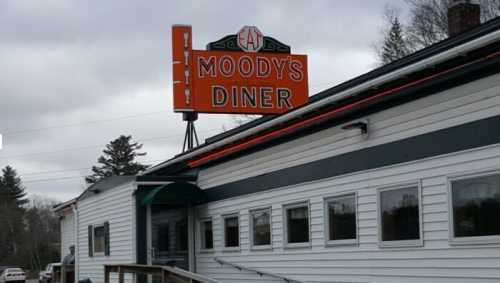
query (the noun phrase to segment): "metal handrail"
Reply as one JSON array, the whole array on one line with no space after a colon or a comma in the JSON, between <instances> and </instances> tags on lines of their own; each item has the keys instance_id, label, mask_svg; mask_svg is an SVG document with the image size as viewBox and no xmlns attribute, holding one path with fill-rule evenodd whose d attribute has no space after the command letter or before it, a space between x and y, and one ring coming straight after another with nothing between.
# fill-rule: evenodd
<instances>
[{"instance_id":1,"label":"metal handrail","mask_svg":"<svg viewBox=\"0 0 500 283\"><path fill-rule=\"evenodd\" d=\"M267 276L272 277L283 280L286 282L291 283L306 283L306 282L290 278L284 276L269 272L256 269L247 267L237 264L226 261L215 257L214 260L222 266L227 265L237 269L241 271L244 270L256 273L261 276Z\"/></svg>"}]
</instances>

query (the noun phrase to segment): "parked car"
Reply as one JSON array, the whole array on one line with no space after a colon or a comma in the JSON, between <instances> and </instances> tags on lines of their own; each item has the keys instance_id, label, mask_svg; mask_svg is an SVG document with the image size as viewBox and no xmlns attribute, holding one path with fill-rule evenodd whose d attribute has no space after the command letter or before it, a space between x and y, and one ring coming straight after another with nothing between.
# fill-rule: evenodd
<instances>
[{"instance_id":1,"label":"parked car","mask_svg":"<svg viewBox=\"0 0 500 283\"><path fill-rule=\"evenodd\" d=\"M53 267L61 264L59 263L50 263L46 266L45 270L40 271L39 274L39 283L50 283L52 279Z\"/></svg>"},{"instance_id":2,"label":"parked car","mask_svg":"<svg viewBox=\"0 0 500 283\"><path fill-rule=\"evenodd\" d=\"M25 283L26 277L25 273L21 268L13 267L7 267L1 272L0 277L0 283Z\"/></svg>"}]
</instances>

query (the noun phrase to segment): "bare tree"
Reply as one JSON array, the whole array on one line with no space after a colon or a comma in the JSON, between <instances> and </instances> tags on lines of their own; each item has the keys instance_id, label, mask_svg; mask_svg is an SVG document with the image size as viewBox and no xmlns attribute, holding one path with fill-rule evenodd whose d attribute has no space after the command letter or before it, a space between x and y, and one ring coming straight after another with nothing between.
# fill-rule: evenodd
<instances>
[{"instance_id":1,"label":"bare tree","mask_svg":"<svg viewBox=\"0 0 500 283\"><path fill-rule=\"evenodd\" d=\"M410 7L410 14L406 32L408 39L408 48L414 51L431 45L448 37L448 24L447 20L448 0L406 0L406 1Z\"/></svg>"},{"instance_id":2,"label":"bare tree","mask_svg":"<svg viewBox=\"0 0 500 283\"><path fill-rule=\"evenodd\" d=\"M47 263L59 261L59 245L60 241L59 228L59 219L52 209L54 205L58 203L58 201L45 197L36 195L31 197L29 202L26 207L26 212L24 221L26 224L26 228L23 249L23 265L33 270L41 270Z\"/></svg>"},{"instance_id":3,"label":"bare tree","mask_svg":"<svg viewBox=\"0 0 500 283\"><path fill-rule=\"evenodd\" d=\"M448 37L448 10L451 0L405 0L409 8L409 16L402 24L402 34L405 39L406 47L410 53L434 44ZM481 21L484 22L492 19L500 15L500 0L479 0L481 11ZM394 13L394 8L387 6L383 15L386 20L385 22L386 28L382 29L383 34L386 35L392 24L387 18L388 14ZM386 63L380 55L380 51L383 41L375 46L379 59L382 64Z\"/></svg>"}]
</instances>

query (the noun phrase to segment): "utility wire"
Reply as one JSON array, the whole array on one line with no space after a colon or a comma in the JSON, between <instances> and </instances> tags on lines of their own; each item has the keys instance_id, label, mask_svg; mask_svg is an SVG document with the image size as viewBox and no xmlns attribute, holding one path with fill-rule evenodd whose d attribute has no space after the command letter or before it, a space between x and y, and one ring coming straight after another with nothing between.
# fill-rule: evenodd
<instances>
[{"instance_id":1,"label":"utility wire","mask_svg":"<svg viewBox=\"0 0 500 283\"><path fill-rule=\"evenodd\" d=\"M21 177L25 176L36 175L50 174L57 173L70 172L74 171L89 170L93 168L91 167L83 167L81 168L63 169L59 170L43 171L34 172L22 173L20 175ZM167 157L163 159L151 160L147 160L140 162L143 164L151 165L155 163L156 162L158 162L166 160L169 157Z\"/></svg>"},{"instance_id":2,"label":"utility wire","mask_svg":"<svg viewBox=\"0 0 500 283\"><path fill-rule=\"evenodd\" d=\"M103 147L102 143L99 145L93 145L77 147L69 148L53 151L35 152L20 154L4 156L0 156L0 159L14 158L30 156L37 155L49 154L65 152L72 151L90 149L94 148ZM184 136L184 134L180 135L163 136L148 138L137 140L139 142L149 141L153 140L170 139L176 138ZM209 132L220 130L221 129L207 129L209 130L200 131L200 133L204 133Z\"/></svg>"},{"instance_id":3,"label":"utility wire","mask_svg":"<svg viewBox=\"0 0 500 283\"><path fill-rule=\"evenodd\" d=\"M83 168L65 169L49 171L44 171L34 172L24 173L20 174L21 177L25 176L34 175L51 174L55 173L70 172L75 171L88 170L92 168L90 167L87 167Z\"/></svg>"},{"instance_id":4,"label":"utility wire","mask_svg":"<svg viewBox=\"0 0 500 283\"><path fill-rule=\"evenodd\" d=\"M13 135L23 134L27 133L53 129L63 128L79 126L91 124L95 124L99 123L115 121L120 120L129 119L147 116L169 112L166 110L164 111L160 111L144 113L134 114L135 115L120 116L112 118L97 120L85 121L77 123L65 124L60 125L56 125L45 127L28 129L14 130L4 130L1 132L4 136Z\"/></svg>"},{"instance_id":5,"label":"utility wire","mask_svg":"<svg viewBox=\"0 0 500 283\"><path fill-rule=\"evenodd\" d=\"M22 183L33 183L40 182L51 181L62 180L80 178L88 176L86 175L79 175L75 176L57 177L52 178L38 179L27 180L23 180ZM165 159L162 159L158 160L152 160L144 164L151 165L155 162L163 161ZM59 170L59 172L66 171L75 171L80 169L76 169L74 170ZM81 168L82 170L85 169L92 169L90 168ZM28 174L23 174L25 175L20 175L23 176ZM51 171L47 171L45 172L49 172Z\"/></svg>"},{"instance_id":6,"label":"utility wire","mask_svg":"<svg viewBox=\"0 0 500 283\"><path fill-rule=\"evenodd\" d=\"M80 126L85 125L102 123L116 121L120 120L137 118L164 113L171 112L167 110L162 110L164 111L160 111L141 113L131 115L119 116L105 119L85 121L77 123L63 124L44 127L27 129L15 130L4 130L0 131L4 136L17 135L46 130L63 128ZM322 83L312 84L309 86L314 87L321 86L331 84L334 82L324 82Z\"/></svg>"},{"instance_id":7,"label":"utility wire","mask_svg":"<svg viewBox=\"0 0 500 283\"><path fill-rule=\"evenodd\" d=\"M77 176L72 176L64 177L52 178L42 179L28 180L21 182L24 183L32 183L41 182L52 181L63 180L79 178L85 177L87 175L79 175Z\"/></svg>"}]
</instances>

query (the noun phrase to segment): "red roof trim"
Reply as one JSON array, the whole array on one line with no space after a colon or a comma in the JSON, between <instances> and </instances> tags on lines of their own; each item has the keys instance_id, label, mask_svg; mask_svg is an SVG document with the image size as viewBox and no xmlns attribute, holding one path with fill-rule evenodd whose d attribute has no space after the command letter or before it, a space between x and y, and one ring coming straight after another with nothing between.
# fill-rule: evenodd
<instances>
[{"instance_id":1,"label":"red roof trim","mask_svg":"<svg viewBox=\"0 0 500 283\"><path fill-rule=\"evenodd\" d=\"M227 146L216 151L211 152L203 156L194 159L187 162L187 165L191 168L199 166L231 154L248 148L252 146L269 140L292 132L303 127L307 126L333 118L339 114L355 108L372 101L395 93L404 90L422 83L450 73L463 68L469 65L482 61L492 59L499 56L500 52L496 52L487 56L437 73L411 82L383 92L374 95L353 103L331 110L292 124L280 129L275 130L265 134L248 139L240 143Z\"/></svg>"}]
</instances>

